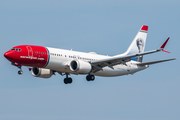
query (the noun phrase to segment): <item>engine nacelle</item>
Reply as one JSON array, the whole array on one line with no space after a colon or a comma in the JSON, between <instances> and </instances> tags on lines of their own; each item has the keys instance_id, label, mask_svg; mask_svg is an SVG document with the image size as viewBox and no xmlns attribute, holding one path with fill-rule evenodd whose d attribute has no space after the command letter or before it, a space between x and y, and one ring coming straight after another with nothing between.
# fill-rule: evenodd
<instances>
[{"instance_id":1,"label":"engine nacelle","mask_svg":"<svg viewBox=\"0 0 180 120\"><path fill-rule=\"evenodd\" d=\"M53 71L49 69L46 69L33 67L31 71L32 75L36 77L46 78L50 78L53 74Z\"/></svg>"},{"instance_id":2,"label":"engine nacelle","mask_svg":"<svg viewBox=\"0 0 180 120\"><path fill-rule=\"evenodd\" d=\"M87 74L91 71L92 67L90 63L84 61L78 60L72 60L70 63L70 70L77 73L82 74Z\"/></svg>"}]
</instances>

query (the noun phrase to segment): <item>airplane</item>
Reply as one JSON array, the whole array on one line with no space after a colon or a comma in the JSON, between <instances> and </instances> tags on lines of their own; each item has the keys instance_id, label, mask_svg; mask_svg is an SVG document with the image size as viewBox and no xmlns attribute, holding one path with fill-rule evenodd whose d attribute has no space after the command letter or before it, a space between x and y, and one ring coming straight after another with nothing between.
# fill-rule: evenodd
<instances>
[{"instance_id":1,"label":"airplane","mask_svg":"<svg viewBox=\"0 0 180 120\"><path fill-rule=\"evenodd\" d=\"M129 74L133 74L137 72L145 69L149 67L149 65L162 62L174 60L177 58L156 61L146 62L142 63L143 56L148 54L155 53L161 51L165 52L170 53L170 52L164 50L169 38L163 43L161 47L155 50L144 52L146 40L148 29L148 25L143 25L140 29L132 42L126 52L122 54L117 55L113 56L108 56L100 55L94 52L87 53L69 50L60 49L48 47L31 45L22 45L16 46L4 53L4 57L11 62L11 64L19 68L18 74L20 75L23 73L22 66L28 66L33 76L43 78L49 78L57 72L61 75L67 75L64 79L64 84L68 84L72 83L72 78L68 76L72 74L79 75L77 74L87 75L86 78L87 81L94 81L95 77L96 76L111 77L116 76L120 76Z\"/></svg>"}]
</instances>

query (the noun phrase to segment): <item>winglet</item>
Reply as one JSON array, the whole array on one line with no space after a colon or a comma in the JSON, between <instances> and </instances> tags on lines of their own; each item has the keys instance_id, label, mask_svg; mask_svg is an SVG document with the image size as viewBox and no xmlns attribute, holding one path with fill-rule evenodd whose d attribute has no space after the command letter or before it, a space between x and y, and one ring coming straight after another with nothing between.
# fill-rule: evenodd
<instances>
[{"instance_id":1,"label":"winglet","mask_svg":"<svg viewBox=\"0 0 180 120\"><path fill-rule=\"evenodd\" d=\"M164 43L160 48L160 49L164 49L167 43L170 38L169 36L166 41Z\"/></svg>"},{"instance_id":2,"label":"winglet","mask_svg":"<svg viewBox=\"0 0 180 120\"><path fill-rule=\"evenodd\" d=\"M170 38L169 36L167 39L160 48L161 50L161 51L169 53L171 53L162 49L166 48L165 47L167 43Z\"/></svg>"},{"instance_id":3,"label":"winglet","mask_svg":"<svg viewBox=\"0 0 180 120\"><path fill-rule=\"evenodd\" d=\"M169 51L162 50L160 50L164 52L171 53Z\"/></svg>"}]
</instances>

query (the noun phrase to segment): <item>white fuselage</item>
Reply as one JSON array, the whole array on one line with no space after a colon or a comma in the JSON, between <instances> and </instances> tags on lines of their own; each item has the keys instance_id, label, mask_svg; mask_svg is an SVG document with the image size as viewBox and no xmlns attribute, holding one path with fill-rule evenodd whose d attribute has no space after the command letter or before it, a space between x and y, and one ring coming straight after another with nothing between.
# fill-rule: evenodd
<instances>
[{"instance_id":1,"label":"white fuselage","mask_svg":"<svg viewBox=\"0 0 180 120\"><path fill-rule=\"evenodd\" d=\"M68 50L59 49L47 47L47 48L49 52L49 62L45 68L48 69L54 70L56 71L69 73L74 74L80 74L78 73L72 72L69 67L71 61L76 59L79 60L89 62L103 59L112 58L111 56L97 55L99 54L91 53L86 53L74 51ZM144 69L148 67L147 65L145 66L138 66L136 61L132 61L132 59L130 62L126 62L126 65L122 64L116 65L112 67L115 69L113 69L109 67L104 67L103 70L101 70L97 72L93 73L93 75L100 76L117 76L129 74L132 74L136 72Z\"/></svg>"}]
</instances>

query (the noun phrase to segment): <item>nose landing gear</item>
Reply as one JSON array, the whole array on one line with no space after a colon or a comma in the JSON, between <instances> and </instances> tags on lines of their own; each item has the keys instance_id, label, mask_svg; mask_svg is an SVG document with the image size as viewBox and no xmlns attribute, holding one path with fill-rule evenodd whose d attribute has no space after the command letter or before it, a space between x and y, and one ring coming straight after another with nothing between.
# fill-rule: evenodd
<instances>
[{"instance_id":1,"label":"nose landing gear","mask_svg":"<svg viewBox=\"0 0 180 120\"><path fill-rule=\"evenodd\" d=\"M19 75L22 75L23 74L22 67L21 69L22 65L18 63L11 63L12 65L18 67L20 70L18 72Z\"/></svg>"},{"instance_id":2,"label":"nose landing gear","mask_svg":"<svg viewBox=\"0 0 180 120\"><path fill-rule=\"evenodd\" d=\"M22 69L21 71L20 69L18 72L19 75L22 75L23 73Z\"/></svg>"}]
</instances>

